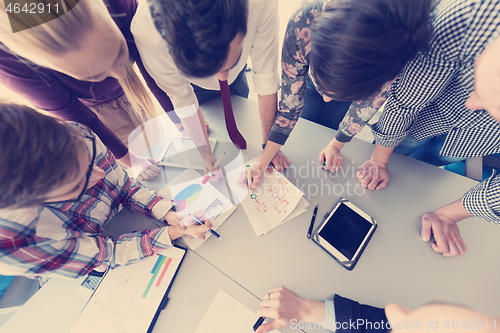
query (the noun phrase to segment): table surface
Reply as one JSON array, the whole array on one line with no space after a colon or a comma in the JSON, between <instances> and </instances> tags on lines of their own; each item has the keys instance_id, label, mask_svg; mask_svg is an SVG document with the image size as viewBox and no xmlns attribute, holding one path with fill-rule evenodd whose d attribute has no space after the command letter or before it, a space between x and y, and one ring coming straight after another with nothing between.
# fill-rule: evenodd
<instances>
[{"instance_id":1,"label":"table surface","mask_svg":"<svg viewBox=\"0 0 500 333\"><path fill-rule=\"evenodd\" d=\"M222 288L252 310L257 310L260 300L271 288L283 285L303 297L319 300L329 299L336 293L363 303L381 307L390 302L396 302L412 309L432 301L459 303L492 315L500 316L500 284L496 281L500 270L498 259L500 255L500 227L476 218L469 218L459 223L461 234L468 248L466 255L454 258L446 258L432 251L431 246L420 239L421 217L423 213L434 210L459 198L477 182L407 157L393 153L389 164L390 182L386 189L374 192L362 189L355 177L356 169L370 157L373 147L370 143L355 139L343 148L344 166L337 174L321 170L318 160L319 152L333 139L334 131L301 118L282 150L292 163L285 175L304 193L309 205L307 212L260 237L256 236L241 206L217 231L225 238L222 242L212 237L195 252L188 253L170 292L167 307L160 315L154 332L194 332L218 290ZM353 271L348 271L306 237L314 205L319 204L316 226L341 196L346 197L377 220L379 226ZM256 103L239 97L232 97L236 121L249 146L241 153L246 162L261 153L262 136ZM221 114L221 99L203 104L202 109L211 129L210 136L219 139L214 155L218 156L223 151L231 157L222 164L226 164L239 153L230 143ZM162 176L154 182L148 182L148 186L160 189L166 177ZM133 219L131 212L118 215ZM35 297L26 304L40 303ZM175 171L168 176L169 180L179 172ZM292 332L289 327L281 332Z\"/></svg>"}]
</instances>

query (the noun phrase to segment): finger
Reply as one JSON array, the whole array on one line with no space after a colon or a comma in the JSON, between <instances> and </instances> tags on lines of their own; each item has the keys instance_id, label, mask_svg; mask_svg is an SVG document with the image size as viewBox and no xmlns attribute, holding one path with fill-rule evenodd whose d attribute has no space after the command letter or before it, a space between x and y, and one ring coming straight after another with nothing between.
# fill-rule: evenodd
<instances>
[{"instance_id":1,"label":"finger","mask_svg":"<svg viewBox=\"0 0 500 333\"><path fill-rule=\"evenodd\" d=\"M466 251L465 246L465 244L459 242L455 244L460 254L460 255L464 255Z\"/></svg>"},{"instance_id":2,"label":"finger","mask_svg":"<svg viewBox=\"0 0 500 333\"><path fill-rule=\"evenodd\" d=\"M325 154L322 150L319 155L318 160L321 166L322 166L322 165L325 160Z\"/></svg>"},{"instance_id":3,"label":"finger","mask_svg":"<svg viewBox=\"0 0 500 333\"><path fill-rule=\"evenodd\" d=\"M212 224L210 220L208 219L207 219L203 221L205 225L206 225L208 229L211 229L213 225Z\"/></svg>"},{"instance_id":4,"label":"finger","mask_svg":"<svg viewBox=\"0 0 500 333\"><path fill-rule=\"evenodd\" d=\"M271 295L276 292L281 293L283 291L289 290L285 287L283 286L277 286L279 287L275 287L269 290L269 294L271 294Z\"/></svg>"},{"instance_id":5,"label":"finger","mask_svg":"<svg viewBox=\"0 0 500 333\"><path fill-rule=\"evenodd\" d=\"M370 190L375 190L375 189L379 183L381 181L377 178L371 178L369 183L367 184L367 188Z\"/></svg>"},{"instance_id":6,"label":"finger","mask_svg":"<svg viewBox=\"0 0 500 333\"><path fill-rule=\"evenodd\" d=\"M379 183L375 189L378 190L385 188L387 186L388 182L388 180L390 179L386 178L384 179Z\"/></svg>"},{"instance_id":7,"label":"finger","mask_svg":"<svg viewBox=\"0 0 500 333\"><path fill-rule=\"evenodd\" d=\"M452 257L460 255L460 253L459 249L458 249L456 244L452 242L449 242L448 246L450 250L448 253L443 253L443 256L448 257Z\"/></svg>"},{"instance_id":8,"label":"finger","mask_svg":"<svg viewBox=\"0 0 500 333\"><path fill-rule=\"evenodd\" d=\"M421 237L424 242L428 242L430 239L432 231L432 224L430 218L425 215L427 214L424 214L422 218L422 224Z\"/></svg>"},{"instance_id":9,"label":"finger","mask_svg":"<svg viewBox=\"0 0 500 333\"><path fill-rule=\"evenodd\" d=\"M270 322L262 325L261 325L256 332L259 333L266 333L276 329L278 329L286 326L286 324L284 325L280 324L278 321L274 320Z\"/></svg>"},{"instance_id":10,"label":"finger","mask_svg":"<svg viewBox=\"0 0 500 333\"><path fill-rule=\"evenodd\" d=\"M206 210L200 210L196 212L193 215L197 217L198 218L203 221L204 217L205 213L206 215Z\"/></svg>"},{"instance_id":11,"label":"finger","mask_svg":"<svg viewBox=\"0 0 500 333\"><path fill-rule=\"evenodd\" d=\"M449 240L448 235L444 232L441 223L433 223L432 230L433 228L433 233L435 241L435 246L433 246L433 249L437 252L442 253L446 253L450 252L449 245L448 246Z\"/></svg>"},{"instance_id":12,"label":"finger","mask_svg":"<svg viewBox=\"0 0 500 333\"><path fill-rule=\"evenodd\" d=\"M154 164L159 164L160 162L160 161L153 158L148 158L148 161Z\"/></svg>"}]
</instances>

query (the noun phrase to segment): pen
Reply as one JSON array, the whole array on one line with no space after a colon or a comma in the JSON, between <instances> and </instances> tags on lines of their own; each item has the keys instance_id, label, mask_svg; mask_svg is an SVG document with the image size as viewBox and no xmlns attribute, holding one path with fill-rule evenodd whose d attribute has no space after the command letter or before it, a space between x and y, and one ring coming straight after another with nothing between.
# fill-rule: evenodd
<instances>
[{"instance_id":1,"label":"pen","mask_svg":"<svg viewBox=\"0 0 500 333\"><path fill-rule=\"evenodd\" d=\"M195 216L190 213L189 215L193 220L194 221L199 225L204 225L204 223ZM221 236L215 231L212 229L207 230L215 237L218 239L223 240Z\"/></svg>"},{"instance_id":2,"label":"pen","mask_svg":"<svg viewBox=\"0 0 500 333\"><path fill-rule=\"evenodd\" d=\"M214 168L217 168L222 160L225 154L225 152L223 152L219 157L215 163L214 166Z\"/></svg>"},{"instance_id":3,"label":"pen","mask_svg":"<svg viewBox=\"0 0 500 333\"><path fill-rule=\"evenodd\" d=\"M219 165L223 158L225 154L225 152L223 152L219 157L215 163L214 165L214 169L216 169ZM202 181L202 184L205 185L208 181L210 178L212 174L207 174Z\"/></svg>"},{"instance_id":4,"label":"pen","mask_svg":"<svg viewBox=\"0 0 500 333\"><path fill-rule=\"evenodd\" d=\"M247 179L248 188L250 192L250 194L252 194L252 190L251 192L250 187L252 185L252 181L251 170L250 165L247 165L245 169L246 169Z\"/></svg>"},{"instance_id":5,"label":"pen","mask_svg":"<svg viewBox=\"0 0 500 333\"><path fill-rule=\"evenodd\" d=\"M253 327L253 331L255 331L261 326L265 319L265 317L259 317L257 321L256 322Z\"/></svg>"},{"instance_id":6,"label":"pen","mask_svg":"<svg viewBox=\"0 0 500 333\"><path fill-rule=\"evenodd\" d=\"M312 230L315 222L315 221L318 208L318 204L315 205L317 206L315 206L311 220L311 222L308 230L307 237L309 240L311 237Z\"/></svg>"}]
</instances>

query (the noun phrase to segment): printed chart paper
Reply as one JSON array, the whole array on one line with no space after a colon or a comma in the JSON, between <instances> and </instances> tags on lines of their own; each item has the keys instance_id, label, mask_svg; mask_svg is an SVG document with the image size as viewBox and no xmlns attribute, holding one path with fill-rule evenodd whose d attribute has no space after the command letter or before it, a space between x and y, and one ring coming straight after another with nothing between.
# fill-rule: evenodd
<instances>
[{"instance_id":1,"label":"printed chart paper","mask_svg":"<svg viewBox=\"0 0 500 333\"><path fill-rule=\"evenodd\" d=\"M178 248L170 248L127 266L121 266L107 272L99 286L69 333L86 333L91 332L96 333L100 332L111 333L143 333L147 331L162 300L186 251Z\"/></svg>"},{"instance_id":2,"label":"printed chart paper","mask_svg":"<svg viewBox=\"0 0 500 333\"><path fill-rule=\"evenodd\" d=\"M232 213L236 207L219 191L209 181L205 184L202 184L203 177L193 169L188 169L181 174L169 183L168 188L166 187L159 191L160 195L165 191L170 192L167 197L172 197L174 202L178 205L180 212L194 213L201 210L206 210L205 216L211 221L213 230L216 230ZM195 238L191 239L187 235L182 237L183 242L193 250L196 250L204 241ZM212 235L208 231L205 237L205 241Z\"/></svg>"},{"instance_id":3,"label":"printed chart paper","mask_svg":"<svg viewBox=\"0 0 500 333\"><path fill-rule=\"evenodd\" d=\"M253 333L253 326L259 317L252 311L221 289L220 289L205 315L199 325L195 333ZM274 330L270 333L280 333L278 330Z\"/></svg>"}]
</instances>

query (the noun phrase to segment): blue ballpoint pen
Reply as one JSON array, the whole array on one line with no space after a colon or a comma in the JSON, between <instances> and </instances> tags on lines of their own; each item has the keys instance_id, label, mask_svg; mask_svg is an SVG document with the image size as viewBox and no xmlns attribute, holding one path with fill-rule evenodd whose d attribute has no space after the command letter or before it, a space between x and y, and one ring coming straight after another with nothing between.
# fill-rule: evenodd
<instances>
[{"instance_id":1,"label":"blue ballpoint pen","mask_svg":"<svg viewBox=\"0 0 500 333\"><path fill-rule=\"evenodd\" d=\"M199 225L204 225L204 223L195 216L191 214L189 214L189 218L190 217ZM221 236L215 231L212 229L207 230L215 237L218 239L223 240Z\"/></svg>"}]
</instances>

